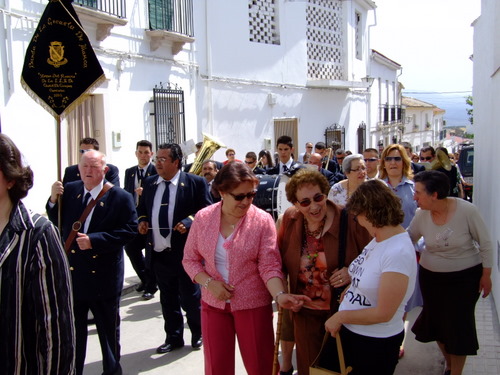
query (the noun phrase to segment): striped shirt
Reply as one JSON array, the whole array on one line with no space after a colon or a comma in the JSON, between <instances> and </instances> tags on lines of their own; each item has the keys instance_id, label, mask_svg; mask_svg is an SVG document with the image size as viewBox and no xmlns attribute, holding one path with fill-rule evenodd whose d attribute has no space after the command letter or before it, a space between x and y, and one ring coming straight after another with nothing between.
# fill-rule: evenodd
<instances>
[{"instance_id":1,"label":"striped shirt","mask_svg":"<svg viewBox=\"0 0 500 375\"><path fill-rule=\"evenodd\" d=\"M71 282L68 264L57 229L48 220L37 214L31 214L20 201L12 210L9 222L0 236L0 337L2 341L0 348L0 372L7 375L44 374L74 374L74 355L75 339Z\"/></svg>"}]
</instances>

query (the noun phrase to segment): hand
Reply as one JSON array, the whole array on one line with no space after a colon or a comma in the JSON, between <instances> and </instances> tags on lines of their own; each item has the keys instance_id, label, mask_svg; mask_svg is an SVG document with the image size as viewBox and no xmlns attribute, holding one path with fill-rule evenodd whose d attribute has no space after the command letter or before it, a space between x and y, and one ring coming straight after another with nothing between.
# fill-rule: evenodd
<instances>
[{"instance_id":1,"label":"hand","mask_svg":"<svg viewBox=\"0 0 500 375\"><path fill-rule=\"evenodd\" d=\"M211 280L213 281L210 281L207 288L211 294L215 297L220 300L225 301L233 297L234 287L231 285L227 284L224 282L216 280Z\"/></svg>"},{"instance_id":2,"label":"hand","mask_svg":"<svg viewBox=\"0 0 500 375\"><path fill-rule=\"evenodd\" d=\"M179 222L173 229L174 230L176 230L182 234L186 233L187 231L187 229L183 223Z\"/></svg>"},{"instance_id":3,"label":"hand","mask_svg":"<svg viewBox=\"0 0 500 375\"><path fill-rule=\"evenodd\" d=\"M335 269L332 274L332 275L329 279L330 285L336 288L344 286L350 284L351 280L350 276L346 267L341 268L343 269Z\"/></svg>"},{"instance_id":4,"label":"hand","mask_svg":"<svg viewBox=\"0 0 500 375\"><path fill-rule=\"evenodd\" d=\"M492 283L490 275L483 273L483 274L480 280L479 289L479 293L483 292L482 298L486 298L490 293L492 288Z\"/></svg>"},{"instance_id":5,"label":"hand","mask_svg":"<svg viewBox=\"0 0 500 375\"><path fill-rule=\"evenodd\" d=\"M340 320L341 314L341 312L337 312L332 316L325 322L325 330L329 332L331 332L330 333L332 337L336 337L336 335L340 330L342 326L342 324Z\"/></svg>"},{"instance_id":6,"label":"hand","mask_svg":"<svg viewBox=\"0 0 500 375\"><path fill-rule=\"evenodd\" d=\"M143 235L145 235L147 234L149 229L149 225L147 221L143 221L138 224L138 232Z\"/></svg>"},{"instance_id":7,"label":"hand","mask_svg":"<svg viewBox=\"0 0 500 375\"><path fill-rule=\"evenodd\" d=\"M63 194L64 189L63 185L61 181L58 181L54 182L51 188L51 191L50 202L54 204L57 202L58 196Z\"/></svg>"},{"instance_id":8,"label":"hand","mask_svg":"<svg viewBox=\"0 0 500 375\"><path fill-rule=\"evenodd\" d=\"M295 312L298 312L302 307L305 302L311 302L311 300L308 296L302 295L289 294L285 293L286 294L280 294L277 298L277 302L282 308L289 309Z\"/></svg>"},{"instance_id":9,"label":"hand","mask_svg":"<svg viewBox=\"0 0 500 375\"><path fill-rule=\"evenodd\" d=\"M134 190L137 195L137 196L141 196L142 194L143 188L141 187L139 187Z\"/></svg>"},{"instance_id":10,"label":"hand","mask_svg":"<svg viewBox=\"0 0 500 375\"><path fill-rule=\"evenodd\" d=\"M83 233L77 233L77 237L76 240L78 247L79 245L80 250L85 250L92 249L92 245L91 244L90 239L87 234Z\"/></svg>"}]
</instances>

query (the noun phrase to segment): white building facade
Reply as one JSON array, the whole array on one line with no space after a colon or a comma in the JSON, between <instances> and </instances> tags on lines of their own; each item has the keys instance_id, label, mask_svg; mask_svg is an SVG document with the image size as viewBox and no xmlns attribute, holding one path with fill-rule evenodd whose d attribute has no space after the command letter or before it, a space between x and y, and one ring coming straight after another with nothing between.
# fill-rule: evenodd
<instances>
[{"instance_id":1,"label":"white building facade","mask_svg":"<svg viewBox=\"0 0 500 375\"><path fill-rule=\"evenodd\" d=\"M106 75L106 80L80 108L62 122L62 167L78 162L78 138L89 136L97 139L110 162L118 166L122 175L125 169L136 163L134 153L137 140L148 139L155 144L166 142L202 141L202 132L212 135L228 146L236 149L237 157L242 159L247 151L274 150L276 137L286 133L294 138L297 156L306 142L328 141L356 153L371 144L370 128L375 126L370 119L368 77L370 66L369 27L374 24L375 4L370 0L231 0L104 0L100 2L75 0L73 4ZM42 213L52 183L57 179L56 128L54 119L21 89L20 80L25 52L47 2L26 0L0 1L0 38L4 41L0 48L1 65L0 130L14 140L35 172L35 185L26 200L29 207ZM219 160L225 160L223 148L213 156Z\"/></svg>"},{"instance_id":2,"label":"white building facade","mask_svg":"<svg viewBox=\"0 0 500 375\"><path fill-rule=\"evenodd\" d=\"M500 45L499 40L496 36L500 34L500 1L481 0L481 14L473 24L474 30L473 75L474 121L474 191L473 202L478 206L491 235L493 246L494 260L492 269L493 293L498 315L500 320L500 202L498 198L497 190L500 173L500 164L494 162L490 159L497 153L500 136L499 126L500 108L497 101L500 96Z\"/></svg>"}]
</instances>

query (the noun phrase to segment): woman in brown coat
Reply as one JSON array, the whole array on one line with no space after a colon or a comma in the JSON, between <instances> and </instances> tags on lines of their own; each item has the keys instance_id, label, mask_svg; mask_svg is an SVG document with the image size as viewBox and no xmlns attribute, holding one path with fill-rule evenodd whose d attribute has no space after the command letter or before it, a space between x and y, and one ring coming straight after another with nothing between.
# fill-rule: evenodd
<instances>
[{"instance_id":1,"label":"woman in brown coat","mask_svg":"<svg viewBox=\"0 0 500 375\"><path fill-rule=\"evenodd\" d=\"M304 168L295 174L286 185L287 199L294 205L285 212L278 234L278 243L282 257L283 271L289 277L289 293L308 295L312 301L306 304L297 312L293 312L294 332L296 346L298 375L309 375L309 367L319 353L325 332L324 323L338 309L337 294L351 282L346 268L361 252L371 238L367 231L353 220L352 215L342 214L342 209L334 204L326 198L330 188L327 179L317 171ZM345 254L339 258L339 246L341 232L346 234L342 239L345 243ZM341 215L343 221L341 230Z\"/></svg>"}]
</instances>

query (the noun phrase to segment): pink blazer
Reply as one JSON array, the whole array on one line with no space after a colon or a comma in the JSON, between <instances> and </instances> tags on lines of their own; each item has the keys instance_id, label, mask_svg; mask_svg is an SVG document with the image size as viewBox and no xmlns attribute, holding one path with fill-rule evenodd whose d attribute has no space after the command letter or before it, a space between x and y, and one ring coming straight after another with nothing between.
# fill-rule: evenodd
<instances>
[{"instance_id":1,"label":"pink blazer","mask_svg":"<svg viewBox=\"0 0 500 375\"><path fill-rule=\"evenodd\" d=\"M228 254L229 284L235 287L234 294L231 300L231 307L232 311L261 307L271 303L272 298L266 286L267 281L274 277L284 278L281 271L281 258L277 246L277 237L274 221L270 215L252 204L247 213L237 225L230 240L224 244ZM197 274L203 271L210 275L213 279L223 281L222 277L215 267L215 251L220 231L222 201L202 209L197 213L190 230L184 251L183 265L186 271L193 280ZM206 289L202 287L202 298L205 303L217 308L224 309L226 302L218 300Z\"/></svg>"}]
</instances>

